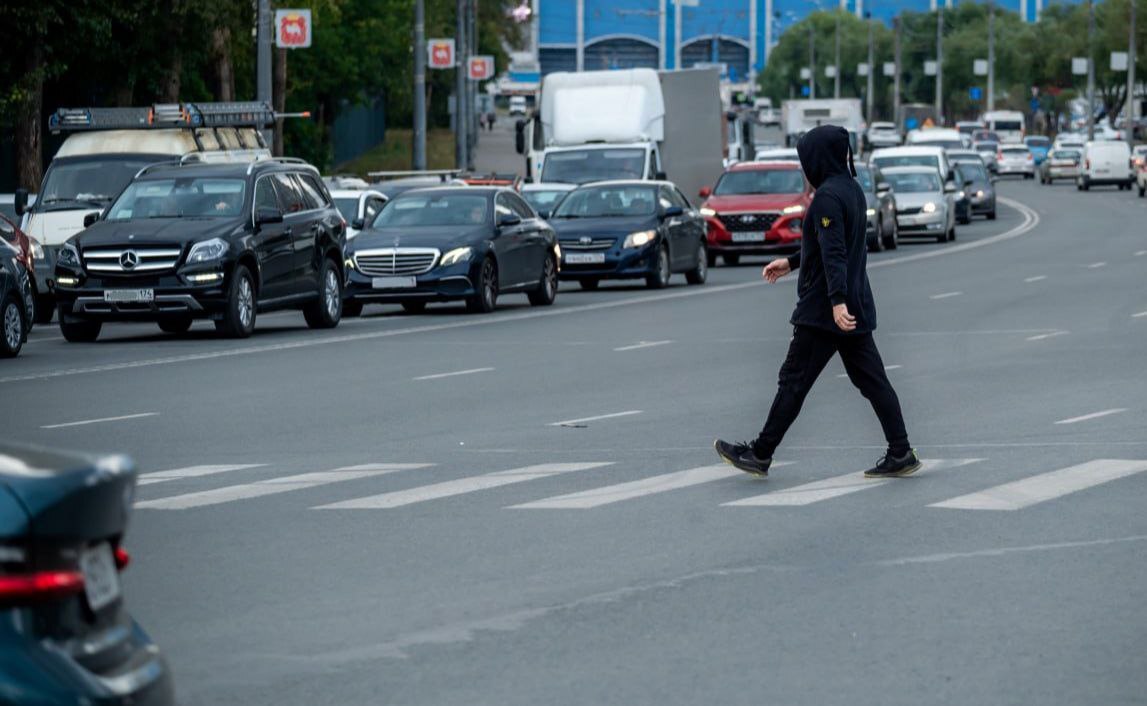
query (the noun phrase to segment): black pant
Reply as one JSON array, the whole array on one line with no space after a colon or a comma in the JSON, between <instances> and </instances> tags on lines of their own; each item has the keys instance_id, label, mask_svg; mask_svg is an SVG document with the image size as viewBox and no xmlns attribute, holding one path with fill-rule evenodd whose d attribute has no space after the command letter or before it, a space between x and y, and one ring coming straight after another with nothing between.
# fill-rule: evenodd
<instances>
[{"instance_id":1,"label":"black pant","mask_svg":"<svg viewBox=\"0 0 1147 706\"><path fill-rule=\"evenodd\" d=\"M762 458L770 458L800 411L806 396L834 353L839 353L850 380L870 402L880 422L891 452L899 457L910 449L899 401L886 375L883 363L871 333L847 335L839 334L808 326L795 326L787 357L780 370L778 390L764 427L754 445L755 454Z\"/></svg>"}]
</instances>

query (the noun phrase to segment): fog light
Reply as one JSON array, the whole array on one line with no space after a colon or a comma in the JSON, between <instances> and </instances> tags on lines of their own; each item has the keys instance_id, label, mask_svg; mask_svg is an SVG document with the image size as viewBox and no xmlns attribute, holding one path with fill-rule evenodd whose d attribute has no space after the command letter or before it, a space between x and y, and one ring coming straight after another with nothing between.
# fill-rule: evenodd
<instances>
[{"instance_id":1,"label":"fog light","mask_svg":"<svg viewBox=\"0 0 1147 706\"><path fill-rule=\"evenodd\" d=\"M197 284L202 284L220 281L223 279L222 273L215 272L211 273L203 273L188 275L187 278L190 282Z\"/></svg>"},{"instance_id":2,"label":"fog light","mask_svg":"<svg viewBox=\"0 0 1147 706\"><path fill-rule=\"evenodd\" d=\"M79 279L75 277L67 276L57 276L57 283L62 286L77 286L79 283Z\"/></svg>"}]
</instances>

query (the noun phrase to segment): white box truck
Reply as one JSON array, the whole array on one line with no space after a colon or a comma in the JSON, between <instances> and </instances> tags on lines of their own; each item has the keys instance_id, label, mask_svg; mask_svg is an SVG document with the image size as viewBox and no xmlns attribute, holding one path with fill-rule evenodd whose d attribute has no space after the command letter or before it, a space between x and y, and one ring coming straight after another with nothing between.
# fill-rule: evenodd
<instances>
[{"instance_id":1,"label":"white box truck","mask_svg":"<svg viewBox=\"0 0 1147 706\"><path fill-rule=\"evenodd\" d=\"M801 136L815 127L828 124L843 127L849 131L854 152L859 153L860 139L866 130L860 98L843 98L841 99L799 99L784 101L782 105L782 120L789 146L794 146Z\"/></svg>"}]
</instances>

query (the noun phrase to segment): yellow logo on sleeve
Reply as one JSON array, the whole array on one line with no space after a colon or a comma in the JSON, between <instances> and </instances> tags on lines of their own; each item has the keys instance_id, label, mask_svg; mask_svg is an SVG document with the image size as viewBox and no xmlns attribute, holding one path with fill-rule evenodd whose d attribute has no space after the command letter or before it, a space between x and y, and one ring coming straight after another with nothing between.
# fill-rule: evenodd
<instances>
[{"instance_id":1,"label":"yellow logo on sleeve","mask_svg":"<svg viewBox=\"0 0 1147 706\"><path fill-rule=\"evenodd\" d=\"M828 217L822 217L821 222L823 228L828 228L831 224L831 219Z\"/></svg>"}]
</instances>

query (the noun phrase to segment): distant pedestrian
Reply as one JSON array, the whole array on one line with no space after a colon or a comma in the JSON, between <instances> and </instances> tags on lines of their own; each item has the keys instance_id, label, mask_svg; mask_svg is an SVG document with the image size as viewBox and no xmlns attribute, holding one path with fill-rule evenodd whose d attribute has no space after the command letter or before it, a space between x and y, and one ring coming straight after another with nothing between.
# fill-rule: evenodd
<instances>
[{"instance_id":1,"label":"distant pedestrian","mask_svg":"<svg viewBox=\"0 0 1147 706\"><path fill-rule=\"evenodd\" d=\"M876 328L876 312L867 274L866 199L857 182L848 132L841 127L826 125L812 129L800 139L797 148L803 171L816 192L804 219L800 253L770 262L762 274L771 284L799 267L798 302L791 319L794 330L786 359L780 369L778 388L764 427L754 441L736 444L717 439L713 446L724 461L748 473L766 476L776 448L797 416L808 393L833 355L839 353L850 380L873 406L889 446L886 454L864 474L870 477L907 476L920 468L920 461L910 445L897 396L888 379L871 331Z\"/></svg>"}]
</instances>

